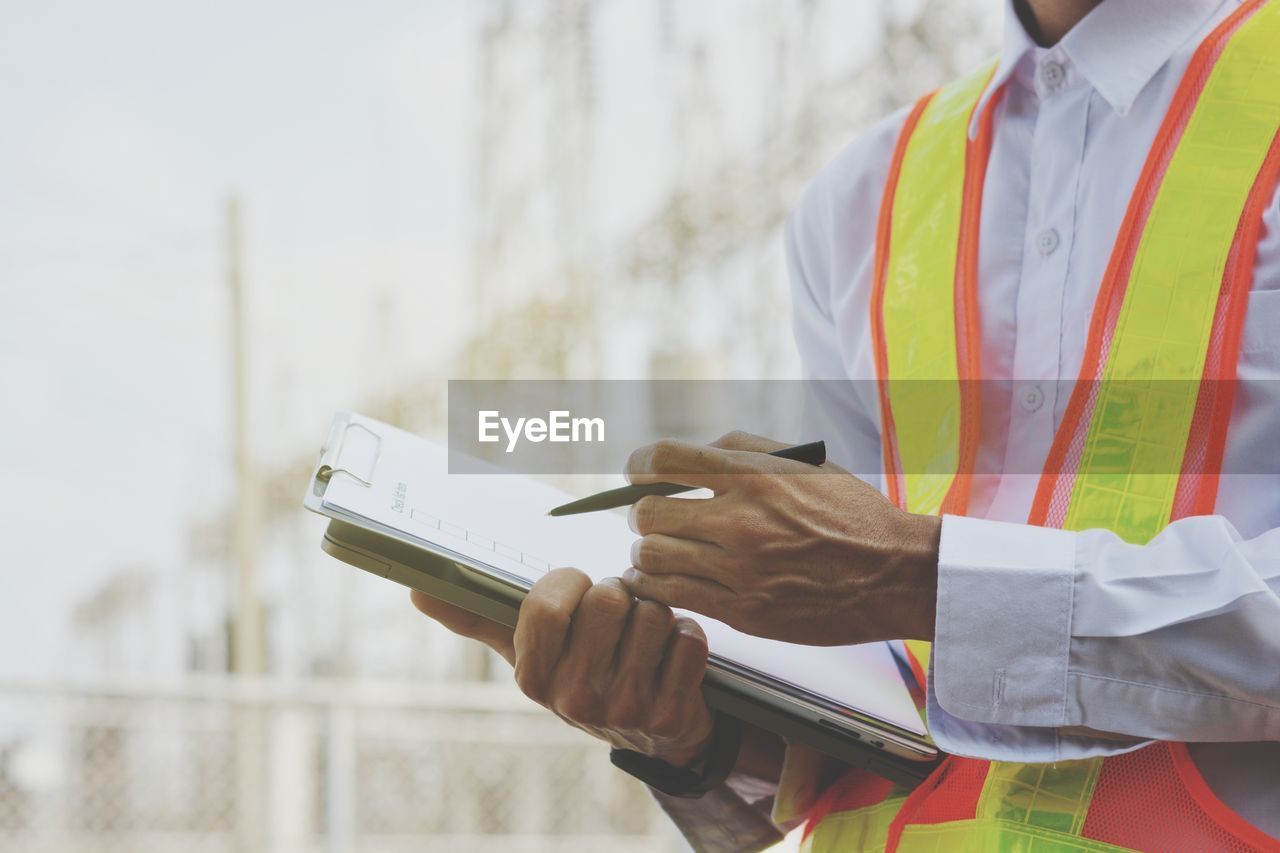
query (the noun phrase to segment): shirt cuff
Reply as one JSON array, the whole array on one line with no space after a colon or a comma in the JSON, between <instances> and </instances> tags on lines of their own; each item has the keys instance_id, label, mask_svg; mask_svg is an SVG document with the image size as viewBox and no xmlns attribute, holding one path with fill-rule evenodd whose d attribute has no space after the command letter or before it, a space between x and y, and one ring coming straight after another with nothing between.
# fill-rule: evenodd
<instances>
[{"instance_id":1,"label":"shirt cuff","mask_svg":"<svg viewBox=\"0 0 1280 853\"><path fill-rule=\"evenodd\" d=\"M926 708L927 722L931 738L941 751L948 754L991 761L1007 761L1025 763L1047 763L1121 754L1147 745L1150 741L1119 741L1080 735L1065 735L1057 728L1007 725L974 722L957 717L944 710L937 701L935 686L935 671L930 672Z\"/></svg>"},{"instance_id":2,"label":"shirt cuff","mask_svg":"<svg viewBox=\"0 0 1280 853\"><path fill-rule=\"evenodd\" d=\"M946 515L942 523L939 562L936 632L932 653L931 699L951 716L974 723L1048 727L1066 726L1067 679L1077 535L1069 531Z\"/></svg>"}]
</instances>

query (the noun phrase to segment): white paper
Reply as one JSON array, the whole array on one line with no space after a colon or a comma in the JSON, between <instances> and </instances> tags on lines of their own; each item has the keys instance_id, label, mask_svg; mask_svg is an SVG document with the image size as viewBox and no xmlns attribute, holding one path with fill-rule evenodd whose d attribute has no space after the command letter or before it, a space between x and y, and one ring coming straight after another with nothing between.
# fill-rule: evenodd
<instances>
[{"instance_id":1,"label":"white paper","mask_svg":"<svg viewBox=\"0 0 1280 853\"><path fill-rule=\"evenodd\" d=\"M635 538L621 514L607 511L551 518L546 511L576 498L530 477L508 474L449 474L447 449L376 421L353 414L351 421L369 428L347 427L337 468L348 468L358 476L335 471L322 500L326 510L363 519L477 560L532 582L554 567L573 566L597 580L620 575L630 564L630 547ZM711 653L903 729L924 734L922 723L886 643L839 647L819 647L790 644L747 635L698 614L686 614L695 617L707 633ZM358 477L372 480L366 486Z\"/></svg>"}]
</instances>

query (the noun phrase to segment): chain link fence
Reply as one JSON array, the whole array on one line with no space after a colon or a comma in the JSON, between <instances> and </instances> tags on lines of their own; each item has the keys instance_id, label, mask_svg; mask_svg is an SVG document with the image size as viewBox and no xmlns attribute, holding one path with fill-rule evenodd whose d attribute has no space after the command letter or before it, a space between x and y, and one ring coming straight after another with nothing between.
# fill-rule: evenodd
<instances>
[{"instance_id":1,"label":"chain link fence","mask_svg":"<svg viewBox=\"0 0 1280 853\"><path fill-rule=\"evenodd\" d=\"M684 847L640 784L609 765L605 747L526 701L505 684L450 684L433 687L309 682L305 684L207 679L174 685L94 686L0 684L0 850L29 853L147 853L151 851L308 851L380 853L441 850L674 851Z\"/></svg>"}]
</instances>

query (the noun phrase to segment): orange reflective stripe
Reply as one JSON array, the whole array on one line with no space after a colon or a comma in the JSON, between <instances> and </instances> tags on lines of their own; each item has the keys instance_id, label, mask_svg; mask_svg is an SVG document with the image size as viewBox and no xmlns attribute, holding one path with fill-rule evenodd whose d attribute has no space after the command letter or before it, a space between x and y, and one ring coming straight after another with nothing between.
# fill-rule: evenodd
<instances>
[{"instance_id":1,"label":"orange reflective stripe","mask_svg":"<svg viewBox=\"0 0 1280 853\"><path fill-rule=\"evenodd\" d=\"M1060 527L1067 523L1077 485L1076 473L1085 452L1103 379L1108 376L1109 358L1125 306L1134 266L1167 175L1222 53L1243 25L1265 5L1265 0L1249 0L1224 20L1195 52L1153 144L1131 199L1094 307L1085 353L1079 376L1048 457L1029 518L1031 524Z\"/></svg>"},{"instance_id":2,"label":"orange reflective stripe","mask_svg":"<svg viewBox=\"0 0 1280 853\"><path fill-rule=\"evenodd\" d=\"M1088 840L1133 849L1160 851L1211 850L1226 853L1253 853L1257 851L1280 851L1280 841L1263 833L1224 804L1209 790L1183 744L1158 743L1105 760L1095 786L1093 800L1080 834Z\"/></svg>"},{"instance_id":3,"label":"orange reflective stripe","mask_svg":"<svg viewBox=\"0 0 1280 853\"><path fill-rule=\"evenodd\" d=\"M954 273L952 319L955 329L955 351L959 409L955 470L940 504L929 493L909 492L903 472L892 405L891 372L886 341L884 296L889 272L894 201L906 152L922 115L935 96L925 96L910 112L896 144L878 220L871 321L882 425L882 450L888 497L895 504L912 512L966 513L981 427L980 360L980 337L977 291L979 231L983 190L992 137L992 115L1004 92L1003 86L986 101L975 140L966 140ZM906 641L907 655L921 688L926 689L931 645L924 641ZM982 92L980 88L966 92L973 101L963 110L966 128ZM988 80L993 69L983 72Z\"/></svg>"},{"instance_id":4,"label":"orange reflective stripe","mask_svg":"<svg viewBox=\"0 0 1280 853\"><path fill-rule=\"evenodd\" d=\"M980 357L980 320L977 295L980 223L983 192L992 141L992 116L1005 91L1002 86L991 94L980 115L977 137L966 144L966 163L956 266L955 307L956 342L961 411L960 443L956 474L940 512L963 515L967 511L981 428ZM923 669L928 670L928 649L923 654Z\"/></svg>"},{"instance_id":5,"label":"orange reflective stripe","mask_svg":"<svg viewBox=\"0 0 1280 853\"><path fill-rule=\"evenodd\" d=\"M907 654L909 664L918 683L922 689L927 689L927 676L931 659L931 643L919 640L904 640L903 644Z\"/></svg>"},{"instance_id":6,"label":"orange reflective stripe","mask_svg":"<svg viewBox=\"0 0 1280 853\"><path fill-rule=\"evenodd\" d=\"M990 766L988 762L949 756L921 783L910 793L890 827L886 840L885 851L894 851L898 849L903 833L909 824L935 825L973 820L976 816L978 805ZM934 797L944 787L952 793L944 798Z\"/></svg>"},{"instance_id":7,"label":"orange reflective stripe","mask_svg":"<svg viewBox=\"0 0 1280 853\"><path fill-rule=\"evenodd\" d=\"M825 789L809 811L802 838L807 838L818 825L832 812L848 812L883 803L893 793L894 783L860 768L851 768Z\"/></svg>"},{"instance_id":8,"label":"orange reflective stripe","mask_svg":"<svg viewBox=\"0 0 1280 853\"><path fill-rule=\"evenodd\" d=\"M800 846L801 853L818 853L822 851L838 851L842 853L881 853L885 850L891 826L906 796L900 794L853 811L840 811L831 814L804 837Z\"/></svg>"},{"instance_id":9,"label":"orange reflective stripe","mask_svg":"<svg viewBox=\"0 0 1280 853\"><path fill-rule=\"evenodd\" d=\"M1154 745L1148 749L1167 748L1182 785L1200 808L1221 827L1245 845L1255 847L1264 853L1280 853L1280 840L1272 837L1246 821L1233 809L1220 800L1211 790L1190 755L1187 745L1182 743L1166 743Z\"/></svg>"},{"instance_id":10,"label":"orange reflective stripe","mask_svg":"<svg viewBox=\"0 0 1280 853\"><path fill-rule=\"evenodd\" d=\"M946 506L966 504L968 480L957 484L957 475L966 463L961 452L976 453L976 396L961 394L967 375L977 370L976 356L958 357L958 340L976 341L976 301L973 297L977 263L961 257L964 250L977 245L978 212L972 208L980 199L985 152L967 138L974 109L995 67L990 62L916 104L899 136L878 220L875 277L870 314L878 378L887 491L892 501L914 512L935 513ZM937 246L957 246L954 255L938 251Z\"/></svg>"},{"instance_id":11,"label":"orange reflective stripe","mask_svg":"<svg viewBox=\"0 0 1280 853\"><path fill-rule=\"evenodd\" d=\"M1211 339L1215 306L1227 281L1223 279L1248 201L1280 123L1280 6L1256 6L1233 32L1228 33L1170 159L1141 236L1097 388L1063 526L1073 530L1106 527L1130 542L1146 542L1169 522Z\"/></svg>"},{"instance_id":12,"label":"orange reflective stripe","mask_svg":"<svg viewBox=\"0 0 1280 853\"><path fill-rule=\"evenodd\" d=\"M1232 401L1241 330L1264 209L1280 177L1280 2L1249 0L1231 14L1197 50L1168 111L1129 204L1095 306L1080 377L1040 482L1030 521L1068 526L1096 523L1135 541L1148 538L1172 517L1212 509ZM883 837L886 850L1032 850L1202 849L1280 852L1280 841L1259 831L1211 794L1182 745L1157 744L1111 758L1037 765L948 758L909 797L867 804L874 785L850 781L826 800L807 842L812 850L839 849L844 842L861 849L880 838L888 806L899 810ZM897 364L908 364L907 378L929 378L941 348L920 336L949 328L938 320L951 310L957 381L978 376L974 291L980 187L974 144L956 169L954 97L944 122L929 122L928 99L918 104L898 142L878 228L872 317L890 493L896 503L914 511L964 510L966 463L958 461L945 499L936 503L937 478L916 493L895 432L892 394L885 390ZM939 255L905 271L906 292L916 299L931 297L928 322L886 314L911 310L899 294L885 294L895 283L896 255L921 260L920 240L935 251L945 233L956 235L953 300L938 299ZM937 188L947 209L916 202L911 213L940 212L945 227L922 228L894 217L895 193L904 185ZM1116 501L1085 459L1119 442L1124 445L1122 474L1131 478L1112 489L1142 512L1111 512ZM1186 382L1190 392L1159 397L1161 410L1144 408L1157 395L1139 387L1136 405L1101 388L1098 379L1143 381L1170 377ZM965 458L964 443L977 435L941 422L935 450L922 443L914 448L915 459ZM1176 465L1165 470L1134 466L1134 460L1154 445ZM928 645L907 643L912 670L921 681L927 671ZM911 151L942 151L936 162ZM912 136L936 134L912 150ZM1148 480L1133 475L1166 470ZM970 92L963 84L944 93Z\"/></svg>"},{"instance_id":13,"label":"orange reflective stripe","mask_svg":"<svg viewBox=\"0 0 1280 853\"><path fill-rule=\"evenodd\" d=\"M1215 311L1211 340L1217 343L1212 346L1203 372L1195 418L1191 427L1181 475L1170 519L1212 514L1215 508L1219 478L1235 393L1240 341L1261 231L1263 215L1274 194L1280 175L1280 132L1277 132L1248 197L1223 275L1223 284Z\"/></svg>"},{"instance_id":14,"label":"orange reflective stripe","mask_svg":"<svg viewBox=\"0 0 1280 853\"><path fill-rule=\"evenodd\" d=\"M886 491L890 501L900 507L905 508L906 494L902 483L894 437L896 433L889 398L887 379L889 372L883 314L884 283L887 273L893 205L906 148L923 112L935 94L931 93L917 101L907 118L896 142L878 216L873 277L874 281L870 312L874 357L879 380L877 384L881 418L883 469L886 480Z\"/></svg>"}]
</instances>

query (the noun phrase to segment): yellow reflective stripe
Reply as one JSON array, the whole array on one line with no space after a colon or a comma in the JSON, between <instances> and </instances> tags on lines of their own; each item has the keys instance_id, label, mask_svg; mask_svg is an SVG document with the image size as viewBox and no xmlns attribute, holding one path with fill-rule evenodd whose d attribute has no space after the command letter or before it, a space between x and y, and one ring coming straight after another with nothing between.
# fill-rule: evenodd
<instances>
[{"instance_id":1,"label":"yellow reflective stripe","mask_svg":"<svg viewBox=\"0 0 1280 853\"><path fill-rule=\"evenodd\" d=\"M930 666L931 656L931 643L919 640L903 640L904 644L919 663L926 677ZM927 684L920 684L921 689L927 689Z\"/></svg>"},{"instance_id":2,"label":"yellow reflective stripe","mask_svg":"<svg viewBox=\"0 0 1280 853\"><path fill-rule=\"evenodd\" d=\"M805 853L820 853L824 851L839 851L843 853L880 853L885 849L889 828L906 798L905 794L887 799L881 803L855 810L828 814L806 839L800 848Z\"/></svg>"},{"instance_id":3,"label":"yellow reflective stripe","mask_svg":"<svg viewBox=\"0 0 1280 853\"><path fill-rule=\"evenodd\" d=\"M939 824L916 824L905 827L896 850L900 853L1078 853L1083 850L1098 853L1114 853L1131 850L1079 837L1068 836L1054 831L1003 821L973 819Z\"/></svg>"},{"instance_id":4,"label":"yellow reflective stripe","mask_svg":"<svg viewBox=\"0 0 1280 853\"><path fill-rule=\"evenodd\" d=\"M1065 527L1108 527L1131 541L1146 541L1167 523L1172 507L1225 264L1244 205L1280 123L1280 1L1262 7L1230 38L1210 74L1170 160L1139 241L1086 438L1081 469L1115 468L1119 474L1081 474L1073 486ZM937 250L957 246L964 152L945 150L943 128L954 128L956 119L941 108L935 121L927 109L905 151L892 218L892 237L882 316L891 379L957 379L953 291L955 252ZM904 827L898 851L1114 851L1126 849L1080 837L1104 759L1046 765L991 764L973 820ZM891 384L891 399L903 472L927 472L907 483L906 506L916 512L935 512L949 488L958 455L958 396L923 406L915 399L900 403ZM826 824L849 817L850 832L862 831L870 809L827 815L810 837L812 850L842 850L841 837L821 833ZM848 849L864 849L859 834ZM926 665L928 650L912 652ZM898 204L915 205L909 217ZM910 316L913 305L928 317ZM1173 379L1187 388L1170 388Z\"/></svg>"},{"instance_id":5,"label":"yellow reflective stripe","mask_svg":"<svg viewBox=\"0 0 1280 853\"><path fill-rule=\"evenodd\" d=\"M994 60L939 91L927 105L905 149L890 219L889 257L886 268L882 314L888 366L889 398L909 511L934 514L940 509L959 465L960 409L954 307L954 294L969 120L974 107L994 69Z\"/></svg>"},{"instance_id":6,"label":"yellow reflective stripe","mask_svg":"<svg viewBox=\"0 0 1280 853\"><path fill-rule=\"evenodd\" d=\"M1025 764L1002 762L991 762L975 813L976 817L1009 822L1074 835L1081 831L1102 764L1101 758L1050 764Z\"/></svg>"},{"instance_id":7,"label":"yellow reflective stripe","mask_svg":"<svg viewBox=\"0 0 1280 853\"><path fill-rule=\"evenodd\" d=\"M1108 528L1130 542L1147 542L1168 523L1198 392L1223 272L1245 202L1280 124L1280 4L1272 2L1259 10L1235 33L1216 62L1168 166L1138 246L1087 436L1064 525L1068 529Z\"/></svg>"}]
</instances>

